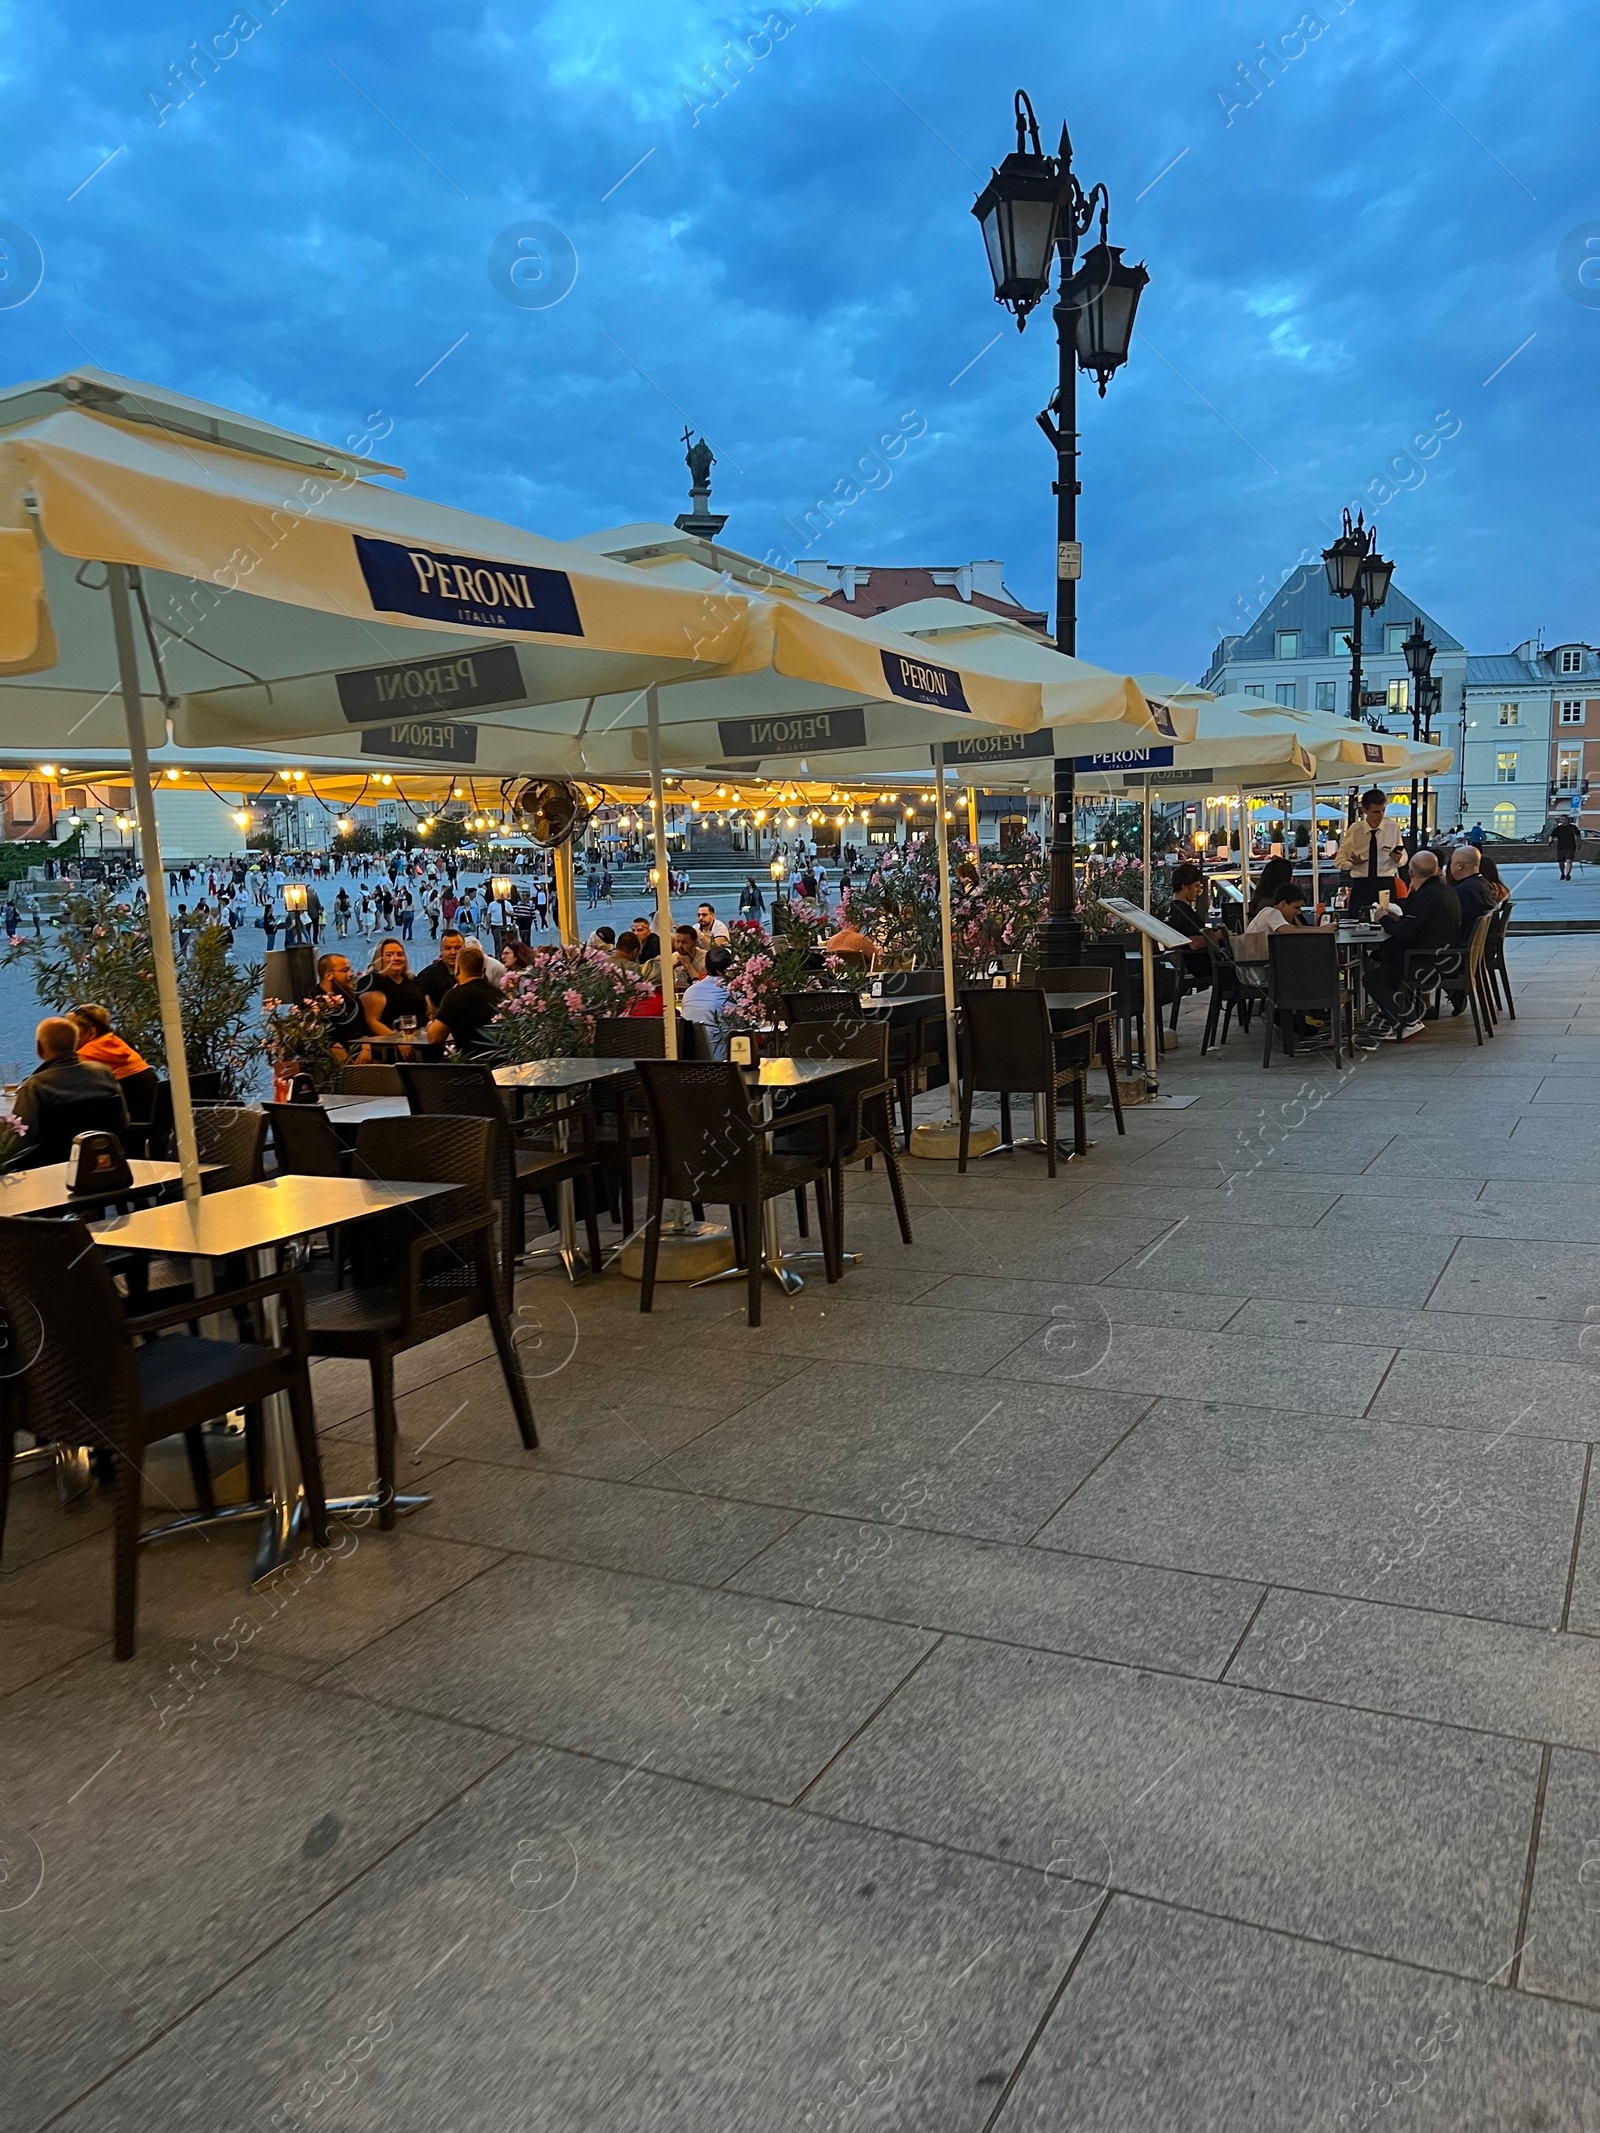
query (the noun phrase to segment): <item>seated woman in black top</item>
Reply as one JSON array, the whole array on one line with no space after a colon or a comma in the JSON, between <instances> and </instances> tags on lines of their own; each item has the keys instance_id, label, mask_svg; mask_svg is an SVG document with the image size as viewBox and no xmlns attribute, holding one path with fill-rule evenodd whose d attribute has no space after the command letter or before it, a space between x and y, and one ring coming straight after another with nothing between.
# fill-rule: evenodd
<instances>
[{"instance_id":1,"label":"seated woman in black top","mask_svg":"<svg viewBox=\"0 0 1600 2133\"><path fill-rule=\"evenodd\" d=\"M457 1055L464 1058L482 1058L494 1055L495 1046L484 1034L502 1005L502 992L485 975L485 958L480 944L470 941L462 946L457 962L457 982L445 994L427 1028L429 1042L441 1047L448 1041Z\"/></svg>"},{"instance_id":2,"label":"seated woman in black top","mask_svg":"<svg viewBox=\"0 0 1600 2133\"><path fill-rule=\"evenodd\" d=\"M397 1028L399 1018L408 1018L414 1031L420 1035L428 1017L428 1001L423 989L410 974L405 948L398 939L390 937L380 942L370 969L361 986L360 996L369 1037L390 1040L411 1034Z\"/></svg>"}]
</instances>

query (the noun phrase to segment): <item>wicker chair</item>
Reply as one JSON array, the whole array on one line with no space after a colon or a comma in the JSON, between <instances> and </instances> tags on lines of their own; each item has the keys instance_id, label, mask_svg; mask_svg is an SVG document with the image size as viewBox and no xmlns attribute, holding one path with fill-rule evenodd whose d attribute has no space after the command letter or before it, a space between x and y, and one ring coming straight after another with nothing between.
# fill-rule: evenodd
<instances>
[{"instance_id":1,"label":"wicker chair","mask_svg":"<svg viewBox=\"0 0 1600 2133\"><path fill-rule=\"evenodd\" d=\"M1071 1089L1074 1110L1075 1150L1080 1157L1087 1149L1085 1109L1086 1063L1070 1040L1083 1032L1070 1032L1061 1040L1052 1031L1046 994L1035 986L1001 990L965 990L961 995L966 1055L960 1090L960 1136L958 1170L965 1173L968 1163L974 1094L978 1088L1000 1093L1003 1143L1011 1139L1010 1098L1014 1094L1044 1095L1046 1107L1046 1156L1049 1176L1057 1176L1057 1096L1063 1086Z\"/></svg>"},{"instance_id":2,"label":"wicker chair","mask_svg":"<svg viewBox=\"0 0 1600 2133\"><path fill-rule=\"evenodd\" d=\"M299 1278L289 1273L218 1291L136 1317L126 1317L103 1256L79 1221L0 1217L0 1315L21 1351L0 1383L0 1545L16 1431L109 1455L114 1465L114 1657L124 1661L134 1654L144 1452L156 1440L183 1434L199 1507L210 1514L216 1509L201 1426L241 1406L258 1412L263 1400L281 1391L289 1396L313 1540L324 1547L328 1537ZM271 1294L283 1298L285 1339L281 1347L259 1340L221 1341L173 1331L227 1308L251 1310Z\"/></svg>"},{"instance_id":3,"label":"wicker chair","mask_svg":"<svg viewBox=\"0 0 1600 2133\"><path fill-rule=\"evenodd\" d=\"M492 1120L452 1115L368 1120L359 1127L354 1168L361 1178L450 1184L457 1190L349 1226L350 1282L343 1288L307 1288L307 1341L311 1353L364 1359L370 1365L382 1527L394 1525L396 1421L393 1370L395 1356L480 1318L488 1319L522 1442L530 1450L539 1441L512 1342L495 1261L495 1217L491 1205L501 1173Z\"/></svg>"},{"instance_id":4,"label":"wicker chair","mask_svg":"<svg viewBox=\"0 0 1600 2133\"><path fill-rule=\"evenodd\" d=\"M890 1030L880 1022L825 1021L790 1025L788 1055L797 1059L861 1059L863 1072L828 1084L827 1094L834 1112L837 1167L862 1159L869 1169L875 1155L882 1155L903 1243L913 1243L892 1113L897 1088L889 1070ZM839 1252L843 1255L843 1183L834 1186ZM797 1215L805 1235L804 1189L796 1192ZM781 1132L774 1143L779 1152L788 1152Z\"/></svg>"},{"instance_id":5,"label":"wicker chair","mask_svg":"<svg viewBox=\"0 0 1600 2133\"><path fill-rule=\"evenodd\" d=\"M762 1220L767 1201L809 1185L816 1193L828 1281L842 1276L832 1204L837 1162L833 1109L825 1105L787 1113L780 1123L787 1137L803 1126L813 1127L812 1152L779 1153L769 1144L781 1121L766 1122L754 1111L739 1068L719 1062L641 1061L638 1072L651 1127L650 1165L640 1303L642 1313L652 1310L664 1199L728 1205L748 1276L747 1325L760 1325L764 1262Z\"/></svg>"},{"instance_id":6,"label":"wicker chair","mask_svg":"<svg viewBox=\"0 0 1600 2133\"><path fill-rule=\"evenodd\" d=\"M568 1104L562 1114L570 1129L577 1127L579 1147L567 1150L530 1145L527 1129L513 1126L490 1067L480 1062L455 1061L432 1064L402 1064L395 1068L413 1115L470 1117L489 1121L495 1128L496 1201L502 1214L502 1263L504 1287L509 1297L516 1257L526 1248L526 1200L532 1193L551 1194L564 1181L584 1180L586 1185L586 1227L591 1267L597 1275L604 1268L597 1216L598 1159L594 1144L594 1116L587 1103Z\"/></svg>"},{"instance_id":7,"label":"wicker chair","mask_svg":"<svg viewBox=\"0 0 1600 2133\"><path fill-rule=\"evenodd\" d=\"M1114 1021L1123 999L1124 970L1109 965L1086 966L1043 966L1032 970L1023 982L1045 989L1092 990L1103 987L1107 995L1104 1010L1096 1011L1080 1031L1061 1033L1081 1037L1077 1050L1085 1067L1097 1056L1107 1073L1109 1095L1118 1134L1126 1134L1116 1063ZM1141 981L1137 1011L1142 1018L1143 998Z\"/></svg>"},{"instance_id":8,"label":"wicker chair","mask_svg":"<svg viewBox=\"0 0 1600 2133\"><path fill-rule=\"evenodd\" d=\"M268 1118L279 1173L336 1177L349 1174L348 1152L335 1130L329 1115L321 1106L291 1103L272 1103L263 1107Z\"/></svg>"}]
</instances>

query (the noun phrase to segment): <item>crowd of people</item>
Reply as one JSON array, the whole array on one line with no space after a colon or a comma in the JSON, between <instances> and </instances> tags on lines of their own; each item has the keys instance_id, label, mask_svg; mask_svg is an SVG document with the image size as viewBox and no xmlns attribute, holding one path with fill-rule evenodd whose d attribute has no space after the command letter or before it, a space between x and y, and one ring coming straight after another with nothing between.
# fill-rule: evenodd
<instances>
[{"instance_id":1,"label":"crowd of people","mask_svg":"<svg viewBox=\"0 0 1600 2133\"><path fill-rule=\"evenodd\" d=\"M1366 951L1362 982L1369 1013L1358 1035L1367 1044L1408 1041L1422 1034L1434 1009L1423 1011L1411 973L1424 962L1436 971L1456 1016L1469 1005L1467 947L1479 919L1510 896L1491 854L1468 838L1443 854L1429 846L1410 847L1400 823L1387 813L1388 797L1375 787L1362 796L1361 809L1330 855L1339 876L1329 904L1312 902L1287 856L1269 857L1255 880L1247 912L1236 936L1210 919L1208 879L1199 864L1181 863L1173 871L1166 921L1195 944L1178 952L1184 972L1195 986L1211 986L1215 971L1207 937L1225 947L1237 965L1266 963L1271 935L1283 928L1361 918L1382 926L1385 937Z\"/></svg>"}]
</instances>

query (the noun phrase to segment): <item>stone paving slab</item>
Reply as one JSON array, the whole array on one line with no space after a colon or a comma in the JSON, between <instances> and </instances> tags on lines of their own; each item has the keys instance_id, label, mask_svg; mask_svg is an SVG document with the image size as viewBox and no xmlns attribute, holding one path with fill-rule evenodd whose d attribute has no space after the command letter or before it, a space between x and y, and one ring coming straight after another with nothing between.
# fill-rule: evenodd
<instances>
[{"instance_id":1,"label":"stone paving slab","mask_svg":"<svg viewBox=\"0 0 1600 2133\"><path fill-rule=\"evenodd\" d=\"M1092 1893L1044 1876L749 1803L625 1768L524 1752L63 2121L71 2133L156 2133L271 2124L275 2106L302 2124L396 2133L505 2133L509 2127L630 2133L733 2133L733 2129L868 2123L923 2133L980 2133L1094 1916Z\"/></svg>"},{"instance_id":2,"label":"stone paving slab","mask_svg":"<svg viewBox=\"0 0 1600 2133\"><path fill-rule=\"evenodd\" d=\"M1600 2016L1235 1923L1118 1896L1112 1901L997 2123L1000 2133L1281 2133L1294 2129L1436 2126L1457 2133L1500 2133L1537 2126L1544 2133L1588 2133L1592 2098L1600 2081Z\"/></svg>"},{"instance_id":3,"label":"stone paving slab","mask_svg":"<svg viewBox=\"0 0 1600 2133\"><path fill-rule=\"evenodd\" d=\"M1589 1638L1506 1623L1471 1620L1419 1609L1273 1591L1269 1596L1228 1670L1228 1681L1268 1690L1600 1752L1600 1648Z\"/></svg>"},{"instance_id":4,"label":"stone paving slab","mask_svg":"<svg viewBox=\"0 0 1600 2133\"><path fill-rule=\"evenodd\" d=\"M358 1695L534 1741L683 1774L766 1797L793 1799L933 1646L935 1637L912 1630L571 1564L525 1557L509 1559L418 1619L358 1654L338 1677Z\"/></svg>"},{"instance_id":5,"label":"stone paving slab","mask_svg":"<svg viewBox=\"0 0 1600 2133\"><path fill-rule=\"evenodd\" d=\"M861 1740L852 1744L807 1796L814 1810L1201 1909L1453 1971L1484 1975L1512 1957L1540 1764L1538 1747L1058 1656L947 1639Z\"/></svg>"},{"instance_id":6,"label":"stone paving slab","mask_svg":"<svg viewBox=\"0 0 1600 2133\"><path fill-rule=\"evenodd\" d=\"M1231 1405L1190 1412L1181 1403L1163 1402L1036 1537L1042 1545L1331 1593L1451 1609L1459 1613L1553 1627L1560 1623L1585 1460L1582 1446L1514 1437L1488 1452L1458 1431L1320 1420Z\"/></svg>"},{"instance_id":7,"label":"stone paving slab","mask_svg":"<svg viewBox=\"0 0 1600 2133\"><path fill-rule=\"evenodd\" d=\"M811 1517L793 1528L728 1580L732 1587L805 1605L1210 1678L1220 1673L1242 1638L1262 1597L1262 1588L1242 1581L1209 1579L924 1531Z\"/></svg>"},{"instance_id":8,"label":"stone paving slab","mask_svg":"<svg viewBox=\"0 0 1600 2133\"><path fill-rule=\"evenodd\" d=\"M757 1502L1007 1540L1029 1539L1137 1421L1149 1402L1136 1396L1023 1386L878 1366L853 1372L849 1407L837 1398L838 1372L817 1363L806 1374L747 1407L741 1414L683 1448L648 1477L665 1485Z\"/></svg>"}]
</instances>

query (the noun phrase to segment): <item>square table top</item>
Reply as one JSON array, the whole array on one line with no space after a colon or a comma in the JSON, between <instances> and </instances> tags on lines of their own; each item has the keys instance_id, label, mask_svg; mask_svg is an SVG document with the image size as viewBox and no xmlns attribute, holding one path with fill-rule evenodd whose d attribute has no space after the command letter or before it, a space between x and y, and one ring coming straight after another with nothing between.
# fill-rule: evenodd
<instances>
[{"instance_id":1,"label":"square table top","mask_svg":"<svg viewBox=\"0 0 1600 2133\"><path fill-rule=\"evenodd\" d=\"M314 1230L345 1224L370 1215L410 1205L460 1188L447 1183L368 1180L290 1174L206 1196L195 1203L184 1202L138 1211L90 1226L99 1243L179 1257L221 1258L274 1245Z\"/></svg>"},{"instance_id":2,"label":"square table top","mask_svg":"<svg viewBox=\"0 0 1600 2133\"><path fill-rule=\"evenodd\" d=\"M344 1098L337 1096L319 1098L319 1102L337 1125L345 1126L358 1124L365 1120L409 1116L410 1108L406 1098L401 1095Z\"/></svg>"},{"instance_id":3,"label":"square table top","mask_svg":"<svg viewBox=\"0 0 1600 2133\"><path fill-rule=\"evenodd\" d=\"M871 1062L848 1058L809 1060L779 1057L763 1059L758 1065L759 1086L764 1090L801 1088L844 1074L859 1073Z\"/></svg>"},{"instance_id":4,"label":"square table top","mask_svg":"<svg viewBox=\"0 0 1600 2133\"><path fill-rule=\"evenodd\" d=\"M62 1163L0 1173L0 1215L30 1215L77 1207L83 1208L109 1197L120 1198L159 1189L181 1182L181 1166L175 1162L132 1160L133 1186L115 1194L93 1193L78 1199L66 1190L67 1163ZM215 1171L220 1165L202 1164L202 1174Z\"/></svg>"},{"instance_id":5,"label":"square table top","mask_svg":"<svg viewBox=\"0 0 1600 2133\"><path fill-rule=\"evenodd\" d=\"M493 1080L502 1088L541 1091L561 1091L632 1074L636 1063L633 1058L553 1057L500 1066L493 1070Z\"/></svg>"}]
</instances>

